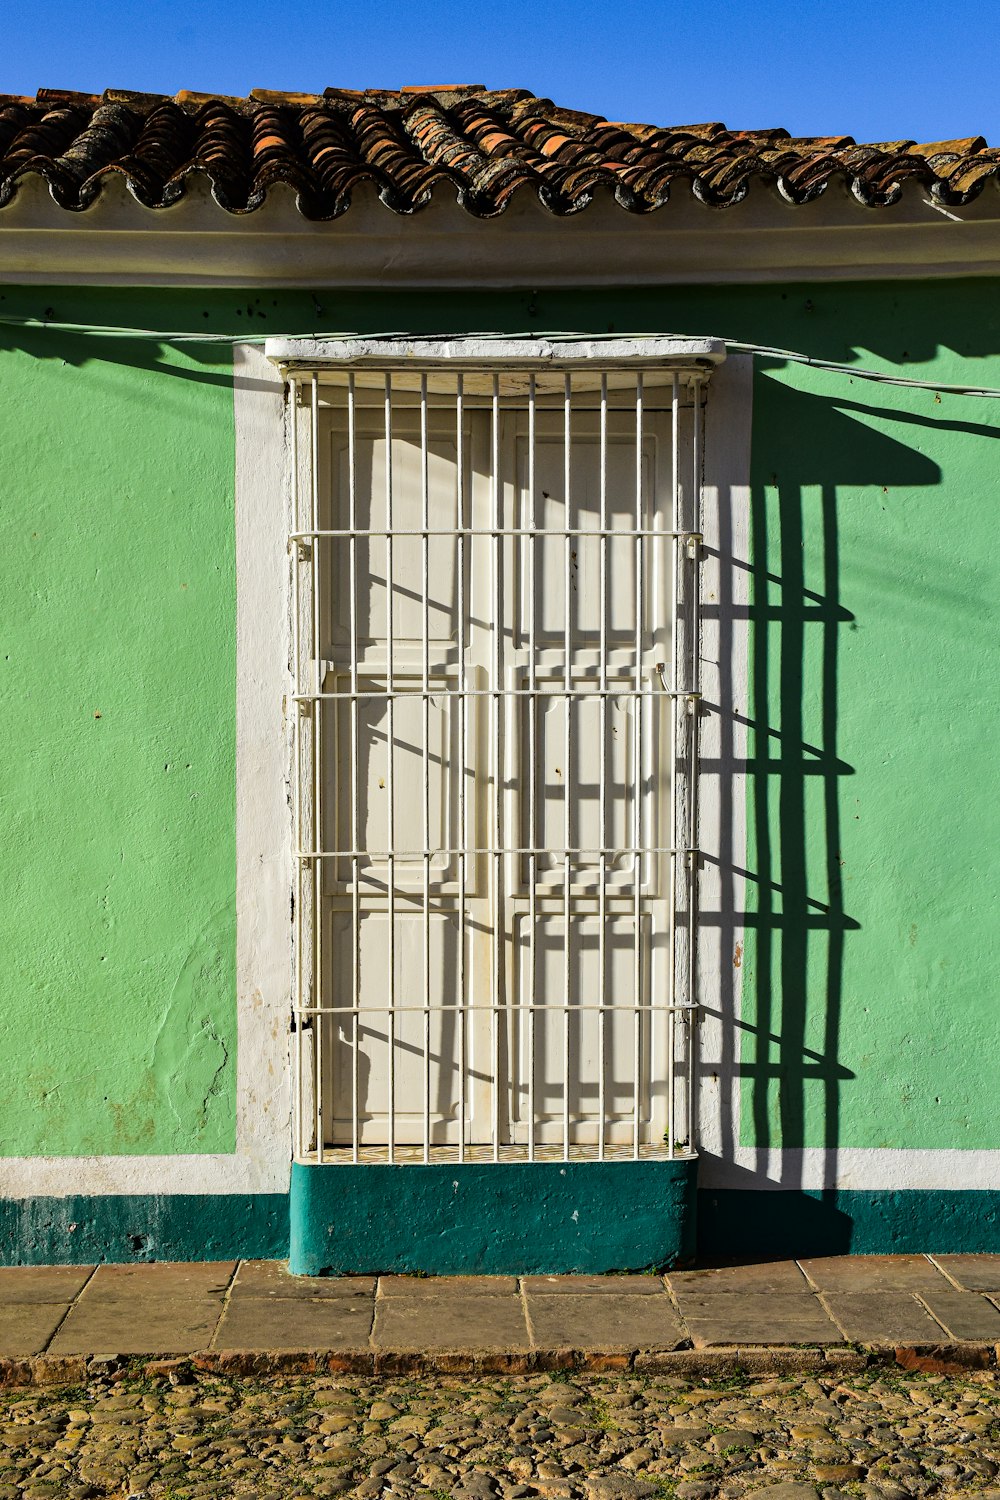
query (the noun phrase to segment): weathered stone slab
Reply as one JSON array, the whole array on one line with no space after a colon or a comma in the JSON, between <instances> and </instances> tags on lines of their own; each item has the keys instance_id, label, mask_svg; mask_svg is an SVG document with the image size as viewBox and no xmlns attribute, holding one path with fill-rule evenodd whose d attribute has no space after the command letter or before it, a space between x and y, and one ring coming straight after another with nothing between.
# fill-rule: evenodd
<instances>
[{"instance_id":1,"label":"weathered stone slab","mask_svg":"<svg viewBox=\"0 0 1000 1500\"><path fill-rule=\"evenodd\" d=\"M209 1347L221 1314L221 1299L148 1298L143 1301L141 1310L125 1305L78 1304L70 1313L50 1345L51 1352L59 1354L84 1354L90 1352L115 1355L192 1353Z\"/></svg>"},{"instance_id":2,"label":"weathered stone slab","mask_svg":"<svg viewBox=\"0 0 1000 1500\"><path fill-rule=\"evenodd\" d=\"M234 1276L238 1263L234 1260L219 1262L163 1262L98 1266L85 1291L86 1298L100 1297L103 1301L124 1300L134 1304L151 1293L157 1296L212 1295L224 1296Z\"/></svg>"},{"instance_id":3,"label":"weathered stone slab","mask_svg":"<svg viewBox=\"0 0 1000 1500\"><path fill-rule=\"evenodd\" d=\"M824 1299L836 1323L849 1341L864 1344L940 1343L941 1328L913 1295L907 1292L880 1291L868 1293L829 1293Z\"/></svg>"},{"instance_id":4,"label":"weathered stone slab","mask_svg":"<svg viewBox=\"0 0 1000 1500\"><path fill-rule=\"evenodd\" d=\"M951 1337L959 1340L994 1341L1000 1340L1000 1311L982 1295L969 1291L956 1291L947 1287L943 1290L923 1293L921 1299Z\"/></svg>"},{"instance_id":5,"label":"weathered stone slab","mask_svg":"<svg viewBox=\"0 0 1000 1500\"><path fill-rule=\"evenodd\" d=\"M923 1255L898 1255L864 1256L859 1255L803 1260L800 1265L811 1283L821 1291L854 1294L885 1291L913 1292L932 1291L946 1285L944 1275Z\"/></svg>"},{"instance_id":6,"label":"weathered stone slab","mask_svg":"<svg viewBox=\"0 0 1000 1500\"><path fill-rule=\"evenodd\" d=\"M963 1289L980 1292L1000 1293L1000 1254L952 1254L932 1256L933 1262Z\"/></svg>"},{"instance_id":7,"label":"weathered stone slab","mask_svg":"<svg viewBox=\"0 0 1000 1500\"><path fill-rule=\"evenodd\" d=\"M220 1324L214 1347L220 1350L350 1350L367 1348L373 1320L373 1301L369 1298L355 1296L313 1299L248 1297L230 1300Z\"/></svg>"},{"instance_id":8,"label":"weathered stone slab","mask_svg":"<svg viewBox=\"0 0 1000 1500\"><path fill-rule=\"evenodd\" d=\"M661 1291L659 1297L653 1298L645 1294L623 1295L609 1291L598 1297L591 1295L540 1296L528 1294L529 1317L536 1346L545 1349L561 1348L619 1350L663 1348L676 1349L686 1342L686 1336L665 1293Z\"/></svg>"},{"instance_id":9,"label":"weathered stone slab","mask_svg":"<svg viewBox=\"0 0 1000 1500\"><path fill-rule=\"evenodd\" d=\"M0 1358L18 1358L42 1353L65 1314L66 1306L50 1302L26 1302L0 1306Z\"/></svg>"},{"instance_id":10,"label":"weathered stone slab","mask_svg":"<svg viewBox=\"0 0 1000 1500\"><path fill-rule=\"evenodd\" d=\"M79 1295L95 1269L91 1266L32 1266L0 1268L0 1306L34 1303L61 1303L66 1305Z\"/></svg>"},{"instance_id":11,"label":"weathered stone slab","mask_svg":"<svg viewBox=\"0 0 1000 1500\"><path fill-rule=\"evenodd\" d=\"M472 1294L478 1297L491 1296L512 1296L518 1293L518 1280L512 1276L455 1276L427 1277L387 1275L378 1278L378 1298L403 1297L411 1299L440 1299L445 1295L452 1297Z\"/></svg>"},{"instance_id":12,"label":"weathered stone slab","mask_svg":"<svg viewBox=\"0 0 1000 1500\"><path fill-rule=\"evenodd\" d=\"M697 1347L743 1344L788 1346L810 1344L835 1344L843 1341L838 1328L817 1298L810 1293L763 1292L759 1295L724 1291L696 1291L682 1288L675 1291L682 1318Z\"/></svg>"},{"instance_id":13,"label":"weathered stone slab","mask_svg":"<svg viewBox=\"0 0 1000 1500\"><path fill-rule=\"evenodd\" d=\"M207 1348L218 1324L225 1292L235 1270L236 1262L151 1264L99 1267L64 1321L51 1345L51 1353L180 1354Z\"/></svg>"},{"instance_id":14,"label":"weathered stone slab","mask_svg":"<svg viewBox=\"0 0 1000 1500\"><path fill-rule=\"evenodd\" d=\"M660 1276L640 1275L611 1276L593 1275L527 1276L521 1279L522 1288L529 1296L610 1294L619 1295L663 1295L663 1284Z\"/></svg>"},{"instance_id":15,"label":"weathered stone slab","mask_svg":"<svg viewBox=\"0 0 1000 1500\"><path fill-rule=\"evenodd\" d=\"M398 1293L377 1299L373 1339L376 1350L429 1351L455 1350L526 1351L531 1347L520 1296L468 1291L460 1297L451 1294L445 1282L437 1285L436 1292L426 1285L412 1297Z\"/></svg>"},{"instance_id":16,"label":"weathered stone slab","mask_svg":"<svg viewBox=\"0 0 1000 1500\"><path fill-rule=\"evenodd\" d=\"M376 1277L299 1276L291 1275L285 1262L268 1261L243 1261L238 1267L231 1291L231 1301L247 1297L310 1300L340 1297L363 1296L371 1298L375 1293Z\"/></svg>"},{"instance_id":17,"label":"weathered stone slab","mask_svg":"<svg viewBox=\"0 0 1000 1500\"><path fill-rule=\"evenodd\" d=\"M749 1294L776 1293L806 1293L810 1288L799 1265L793 1260L780 1261L670 1273L665 1279L674 1290L745 1292Z\"/></svg>"}]
</instances>

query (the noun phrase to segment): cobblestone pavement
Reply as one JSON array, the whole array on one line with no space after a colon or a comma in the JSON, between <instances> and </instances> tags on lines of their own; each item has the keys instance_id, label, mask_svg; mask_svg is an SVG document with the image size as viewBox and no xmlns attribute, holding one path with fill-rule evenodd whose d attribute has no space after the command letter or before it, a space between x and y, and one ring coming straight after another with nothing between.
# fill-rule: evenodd
<instances>
[{"instance_id":1,"label":"cobblestone pavement","mask_svg":"<svg viewBox=\"0 0 1000 1500\"><path fill-rule=\"evenodd\" d=\"M386 1500L639 1500L646 1496L683 1500L733 1500L753 1493L765 1500L903 1500L910 1496L980 1495L1000 1500L1000 1386L992 1371L949 1377L871 1370L846 1376L742 1378L715 1381L639 1376L404 1378L364 1381L316 1377L246 1381L191 1374L182 1368L169 1379L110 1378L77 1388L0 1392L0 1500L40 1500L44 1497L251 1497L255 1500L294 1500L308 1496L382 1497Z\"/></svg>"}]
</instances>

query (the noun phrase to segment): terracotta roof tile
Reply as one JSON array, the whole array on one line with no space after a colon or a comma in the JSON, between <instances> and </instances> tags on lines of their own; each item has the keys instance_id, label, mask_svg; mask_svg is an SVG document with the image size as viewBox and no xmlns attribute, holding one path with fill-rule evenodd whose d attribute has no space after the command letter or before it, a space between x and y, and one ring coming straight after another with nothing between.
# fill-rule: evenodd
<instances>
[{"instance_id":1,"label":"terracotta roof tile","mask_svg":"<svg viewBox=\"0 0 1000 1500\"><path fill-rule=\"evenodd\" d=\"M489 90L480 85L437 85L361 91L329 87L323 94L254 89L247 99L186 91L172 97L110 88L101 96L56 89L41 90L34 98L0 94L0 207L10 202L25 176L42 177L60 207L86 210L112 175L123 176L135 197L148 208L166 207L181 198L192 173L207 179L218 204L233 215L254 212L277 182L291 186L304 217L332 220L349 208L353 189L367 180L391 209L407 215L426 205L436 184L448 183L468 212L485 218L501 212L517 190L533 191L551 212L563 215L580 211L603 188L633 214L653 211L682 189L715 208L740 202L755 179L773 184L789 203L803 204L835 184L872 208L891 205L912 177L944 205L967 203L1000 177L1000 152L978 137L921 144L909 140L857 144L851 136L793 137L780 128L730 131L720 121L669 126L609 121L596 114L562 108L523 89Z\"/></svg>"},{"instance_id":2,"label":"terracotta roof tile","mask_svg":"<svg viewBox=\"0 0 1000 1500\"><path fill-rule=\"evenodd\" d=\"M444 94L453 95L459 93L465 94L486 92L484 85L456 85L404 85L399 92L404 95L415 94Z\"/></svg>"}]
</instances>

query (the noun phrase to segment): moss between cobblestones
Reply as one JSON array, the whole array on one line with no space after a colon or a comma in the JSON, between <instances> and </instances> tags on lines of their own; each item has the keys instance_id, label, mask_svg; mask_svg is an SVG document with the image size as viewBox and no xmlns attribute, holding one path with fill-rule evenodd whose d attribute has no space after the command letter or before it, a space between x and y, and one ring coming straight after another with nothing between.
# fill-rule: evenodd
<instances>
[{"instance_id":1,"label":"moss between cobblestones","mask_svg":"<svg viewBox=\"0 0 1000 1500\"><path fill-rule=\"evenodd\" d=\"M172 1361L160 1376L128 1367L82 1385L0 1392L0 1500L88 1500L102 1496L122 1500L208 1500L212 1497L294 1500L339 1496L349 1500L530 1500L736 1500L781 1485L767 1500L903 1500L964 1495L1000 1497L1000 1387L992 1371L943 1376L888 1369L759 1378L738 1369L709 1380L634 1374L609 1376L345 1380L328 1377L253 1379L198 1372L186 1361Z\"/></svg>"}]
</instances>

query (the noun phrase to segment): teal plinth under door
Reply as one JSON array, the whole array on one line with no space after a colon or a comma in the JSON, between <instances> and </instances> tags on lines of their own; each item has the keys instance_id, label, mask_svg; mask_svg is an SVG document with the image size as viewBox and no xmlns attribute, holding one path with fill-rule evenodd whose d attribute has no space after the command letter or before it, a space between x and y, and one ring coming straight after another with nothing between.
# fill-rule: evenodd
<instances>
[{"instance_id":1,"label":"teal plinth under door","mask_svg":"<svg viewBox=\"0 0 1000 1500\"><path fill-rule=\"evenodd\" d=\"M694 1257L696 1164L693 1160L604 1162L373 1164L338 1165L292 1164L290 1267L295 1274L567 1274L649 1269L676 1265Z\"/></svg>"}]
</instances>

